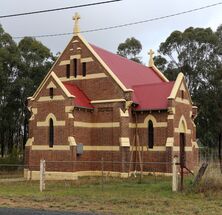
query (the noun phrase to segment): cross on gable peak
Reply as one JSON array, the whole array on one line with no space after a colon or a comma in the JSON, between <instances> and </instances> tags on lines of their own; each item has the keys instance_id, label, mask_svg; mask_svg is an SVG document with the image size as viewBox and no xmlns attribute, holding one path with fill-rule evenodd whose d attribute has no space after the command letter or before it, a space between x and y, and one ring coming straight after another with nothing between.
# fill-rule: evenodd
<instances>
[{"instance_id":1,"label":"cross on gable peak","mask_svg":"<svg viewBox=\"0 0 222 215\"><path fill-rule=\"evenodd\" d=\"M151 48L150 51L148 53L149 57L150 55L149 61L148 67L149 65L149 67L153 67L154 65L153 56L154 58L154 52Z\"/></svg>"},{"instance_id":2,"label":"cross on gable peak","mask_svg":"<svg viewBox=\"0 0 222 215\"><path fill-rule=\"evenodd\" d=\"M75 21L81 18L78 12L76 12L74 17L73 15L73 20L75 20Z\"/></svg>"},{"instance_id":3,"label":"cross on gable peak","mask_svg":"<svg viewBox=\"0 0 222 215\"><path fill-rule=\"evenodd\" d=\"M79 14L79 13L76 12L75 15L74 17L73 15L74 25L73 33L76 34L80 32L79 23L79 19L81 18Z\"/></svg>"},{"instance_id":4,"label":"cross on gable peak","mask_svg":"<svg viewBox=\"0 0 222 215\"><path fill-rule=\"evenodd\" d=\"M151 48L150 51L147 53L151 56L153 56L154 52Z\"/></svg>"}]
</instances>

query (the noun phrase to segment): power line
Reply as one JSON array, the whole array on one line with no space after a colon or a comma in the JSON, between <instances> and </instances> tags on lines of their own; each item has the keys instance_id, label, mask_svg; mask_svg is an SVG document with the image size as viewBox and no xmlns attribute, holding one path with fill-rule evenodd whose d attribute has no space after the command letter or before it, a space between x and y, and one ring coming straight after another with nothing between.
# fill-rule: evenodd
<instances>
[{"instance_id":1,"label":"power line","mask_svg":"<svg viewBox=\"0 0 222 215\"><path fill-rule=\"evenodd\" d=\"M94 29L85 30L80 32L81 33L87 33L100 31L113 29L125 27L140 24L155 21L169 18L177 16L194 12L202 10L220 5L222 5L222 2L218 2L218 3L213 4L197 8L188 10L181 12L176 13L168 15L157 17L145 20L129 23L118 25L111 26L107 27L105 27ZM40 38L47 37L52 37L68 35L74 34L69 32L68 33L64 33L50 34L41 35L31 36L32 37ZM13 39L20 39L25 37L17 36L19 37L13 37Z\"/></svg>"},{"instance_id":2,"label":"power line","mask_svg":"<svg viewBox=\"0 0 222 215\"><path fill-rule=\"evenodd\" d=\"M2 15L1 14L0 19L5 18L15 17L28 15L44 13L53 12L58 11L71 9L85 7L93 6L98 5L112 3L122 1L124 0L111 0L109 1L97 2L85 4L80 5L70 6L66 7L58 8L43 10L28 12L13 14L6 15Z\"/></svg>"}]
</instances>

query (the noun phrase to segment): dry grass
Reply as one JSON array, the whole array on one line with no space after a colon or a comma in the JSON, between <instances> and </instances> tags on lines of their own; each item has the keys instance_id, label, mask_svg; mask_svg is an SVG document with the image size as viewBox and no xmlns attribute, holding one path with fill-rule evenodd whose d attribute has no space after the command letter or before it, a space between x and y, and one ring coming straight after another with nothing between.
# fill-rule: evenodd
<instances>
[{"instance_id":1,"label":"dry grass","mask_svg":"<svg viewBox=\"0 0 222 215\"><path fill-rule=\"evenodd\" d=\"M200 183L196 188L196 191L206 194L206 195L214 193L214 195L215 195L222 192L222 174L220 170L219 164L217 163L210 163L208 166L206 171Z\"/></svg>"}]
</instances>

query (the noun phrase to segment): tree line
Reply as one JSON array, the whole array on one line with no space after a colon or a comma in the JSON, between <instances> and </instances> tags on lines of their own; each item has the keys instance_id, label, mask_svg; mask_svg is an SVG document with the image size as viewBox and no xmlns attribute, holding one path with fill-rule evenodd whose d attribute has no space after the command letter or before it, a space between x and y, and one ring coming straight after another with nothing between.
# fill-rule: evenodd
<instances>
[{"instance_id":1,"label":"tree line","mask_svg":"<svg viewBox=\"0 0 222 215\"><path fill-rule=\"evenodd\" d=\"M222 24L215 32L210 28L196 28L190 27L183 32L177 31L172 32L168 38L159 45L159 54L154 60L157 67L166 75L169 80L175 80L179 72L183 72L185 76L194 104L198 106L198 115L196 119L197 131L197 137L204 146L214 147L218 146L218 141L222 139L222 41ZM2 157L11 153L14 148L22 153L27 139L29 112L26 106L27 97L31 96L35 91L52 65L56 58L48 48L34 38L28 37L23 38L20 42L16 43L8 33L0 26L0 152ZM134 38L128 38L125 42L121 43L118 48L117 53L121 55L142 64L141 57L138 56L142 49L141 42Z\"/></svg>"}]
</instances>

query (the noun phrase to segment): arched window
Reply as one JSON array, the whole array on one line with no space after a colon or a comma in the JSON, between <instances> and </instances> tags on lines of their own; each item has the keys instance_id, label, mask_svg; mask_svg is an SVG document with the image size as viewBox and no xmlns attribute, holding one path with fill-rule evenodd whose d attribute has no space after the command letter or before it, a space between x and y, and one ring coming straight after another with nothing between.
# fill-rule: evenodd
<instances>
[{"instance_id":1,"label":"arched window","mask_svg":"<svg viewBox=\"0 0 222 215\"><path fill-rule=\"evenodd\" d=\"M54 143L54 129L53 120L54 119L50 118L49 123L49 147L53 147Z\"/></svg>"},{"instance_id":2,"label":"arched window","mask_svg":"<svg viewBox=\"0 0 222 215\"><path fill-rule=\"evenodd\" d=\"M150 119L148 122L148 148L153 148L154 144L154 132L153 123Z\"/></svg>"}]
</instances>

